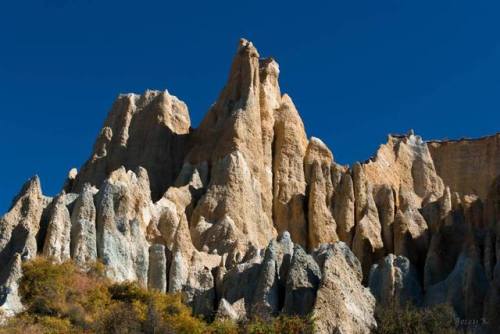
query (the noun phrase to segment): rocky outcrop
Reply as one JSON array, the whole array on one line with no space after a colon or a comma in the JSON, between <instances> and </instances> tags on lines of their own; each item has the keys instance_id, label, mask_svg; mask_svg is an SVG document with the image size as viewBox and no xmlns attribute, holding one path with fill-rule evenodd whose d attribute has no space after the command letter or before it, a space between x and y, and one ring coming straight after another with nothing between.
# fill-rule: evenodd
<instances>
[{"instance_id":1,"label":"rocky outcrop","mask_svg":"<svg viewBox=\"0 0 500 334\"><path fill-rule=\"evenodd\" d=\"M291 315L308 316L312 310L316 299L316 295L321 279L321 271L319 266L312 256L307 254L302 247L297 245L294 249L293 257L287 277L286 282L284 304L282 312Z\"/></svg>"},{"instance_id":2,"label":"rocky outcrop","mask_svg":"<svg viewBox=\"0 0 500 334\"><path fill-rule=\"evenodd\" d=\"M396 197L393 190L390 186L386 185L382 185L375 196L376 205L378 209L382 233L382 238L385 249L387 253L394 253L394 224L396 213Z\"/></svg>"},{"instance_id":3,"label":"rocky outcrop","mask_svg":"<svg viewBox=\"0 0 500 334\"><path fill-rule=\"evenodd\" d=\"M44 208L47 206L50 200L43 196L39 178L35 176L24 184L20 193L14 200L11 209L0 220L0 267L5 268L12 260L17 252L24 259L30 259L36 257L38 248L37 243L37 235L40 229L40 224Z\"/></svg>"},{"instance_id":4,"label":"rocky outcrop","mask_svg":"<svg viewBox=\"0 0 500 334\"><path fill-rule=\"evenodd\" d=\"M420 306L422 302L422 291L417 271L407 258L390 254L372 266L369 279L369 286L371 291L378 303L385 307L395 307L404 306L408 303Z\"/></svg>"},{"instance_id":5,"label":"rocky outcrop","mask_svg":"<svg viewBox=\"0 0 500 334\"><path fill-rule=\"evenodd\" d=\"M306 179L309 186L308 199L308 248L313 249L323 243L334 242L338 240L336 232L337 226L332 214L331 205L334 190L331 177L332 170L333 156L330 151L322 141L316 138L312 137L307 148L304 165Z\"/></svg>"},{"instance_id":6,"label":"rocky outcrop","mask_svg":"<svg viewBox=\"0 0 500 334\"><path fill-rule=\"evenodd\" d=\"M487 279L478 257L473 251L468 250L460 255L452 272L442 281L431 286L427 287L424 302L428 306L443 304L450 304L461 319L482 319L484 312L484 305L486 294L489 289L489 283Z\"/></svg>"},{"instance_id":7,"label":"rocky outcrop","mask_svg":"<svg viewBox=\"0 0 500 334\"><path fill-rule=\"evenodd\" d=\"M491 186L500 173L500 134L493 135L477 139L468 139L437 141L429 141L427 145L438 174L443 180L445 184L449 186L453 192L458 192L462 194L473 194L477 195L484 201L488 196Z\"/></svg>"},{"instance_id":8,"label":"rocky outcrop","mask_svg":"<svg viewBox=\"0 0 500 334\"><path fill-rule=\"evenodd\" d=\"M81 193L74 205L71 216L70 251L71 257L75 262L81 266L83 266L87 263L91 263L97 259L97 251L96 228L95 222L96 218L96 209L94 203L94 195L97 189L90 186L90 184L85 184Z\"/></svg>"},{"instance_id":9,"label":"rocky outcrop","mask_svg":"<svg viewBox=\"0 0 500 334\"><path fill-rule=\"evenodd\" d=\"M388 186L395 191L396 195L400 193L400 189L411 196L410 200L420 207L423 202L429 202L437 199L442 195L444 188L443 182L437 173L432 157L426 144L421 137L416 135L411 130L408 135L402 136L389 136L387 144L381 145L374 158L361 166L367 181L372 185L376 192L380 186Z\"/></svg>"},{"instance_id":10,"label":"rocky outcrop","mask_svg":"<svg viewBox=\"0 0 500 334\"><path fill-rule=\"evenodd\" d=\"M239 308L240 312L238 312L239 317L243 318L250 314L252 306L253 297L256 290L261 267L259 262L249 262L240 264L227 271L222 280L220 290L220 297L223 298L234 307L235 303L244 306Z\"/></svg>"},{"instance_id":11,"label":"rocky outcrop","mask_svg":"<svg viewBox=\"0 0 500 334\"><path fill-rule=\"evenodd\" d=\"M299 115L291 99L288 95L284 95L282 99L282 103L279 109L275 113L274 136L273 177L273 212L274 224L279 234L289 230L293 241L305 247L307 246L307 220L305 208L306 204L306 184L304 172L304 158L308 143L305 131Z\"/></svg>"},{"instance_id":12,"label":"rocky outcrop","mask_svg":"<svg viewBox=\"0 0 500 334\"><path fill-rule=\"evenodd\" d=\"M149 194L149 185L147 173L144 169L139 169L136 175L133 171L127 172L122 168L117 170L104 182L103 186L97 195L96 207L97 211L96 227L97 233L97 250L98 256L106 266L107 275L117 281L136 281L147 287L148 261L149 248L144 231L148 223L147 209L150 203Z\"/></svg>"},{"instance_id":13,"label":"rocky outcrop","mask_svg":"<svg viewBox=\"0 0 500 334\"><path fill-rule=\"evenodd\" d=\"M241 40L234 58L226 85L198 128L192 130L186 105L168 92L147 91L142 95L120 95L114 104L95 143L91 157L80 170L70 170L60 194L53 199L43 195L38 177L27 182L7 213L0 220L0 307L7 316L23 310L17 291L22 262L39 255L61 262L71 259L85 270L95 261L104 262L106 275L114 281L136 280L143 286L163 292L181 293L197 315L209 318L240 320L284 314L316 317L317 333L367 333L377 328L374 316L375 299L381 306L402 305L409 302L422 306L450 303L459 317L475 320L485 317L490 325L496 323L500 302L500 177L498 135L476 140L425 142L411 131L406 135L390 135L372 158L351 168L337 164L330 149L318 138L307 138L303 123L290 96L280 93L278 64L273 58L261 58L251 41Z\"/></svg>"},{"instance_id":14,"label":"rocky outcrop","mask_svg":"<svg viewBox=\"0 0 500 334\"><path fill-rule=\"evenodd\" d=\"M424 271L424 285L429 286L444 280L452 271L463 248L467 232L467 228L461 208L453 208L450 189L447 188L440 202L440 219L438 223L435 227L427 254Z\"/></svg>"},{"instance_id":15,"label":"rocky outcrop","mask_svg":"<svg viewBox=\"0 0 500 334\"><path fill-rule=\"evenodd\" d=\"M415 205L416 204L411 202L411 197L401 189L399 199L400 207L397 211L394 222L394 227L393 231L394 237L394 253L397 255L401 255L406 257L418 267L422 267L424 263L429 245L429 236L427 223Z\"/></svg>"},{"instance_id":16,"label":"rocky outcrop","mask_svg":"<svg viewBox=\"0 0 500 334\"><path fill-rule=\"evenodd\" d=\"M91 157L84 165L72 182L71 191L79 193L86 182L98 187L115 170L123 166L128 170L134 170L140 166L146 169L151 181L151 192L154 199L161 197L166 189L173 184L181 167L185 153L190 126L190 119L186 104L174 96L170 95L168 91L152 91L148 90L143 95L131 94L120 95L114 103L95 143Z\"/></svg>"},{"instance_id":17,"label":"rocky outcrop","mask_svg":"<svg viewBox=\"0 0 500 334\"><path fill-rule=\"evenodd\" d=\"M355 198L352 178L349 173L343 174L337 191L335 195L335 205L333 213L337 226L337 232L339 239L351 247L354 234L355 220Z\"/></svg>"},{"instance_id":18,"label":"rocky outcrop","mask_svg":"<svg viewBox=\"0 0 500 334\"><path fill-rule=\"evenodd\" d=\"M252 302L252 315L266 318L272 315L276 315L280 310L282 306L282 292L287 280L291 265L292 257L295 259L294 246L291 240L288 232L285 232L279 240L272 240L265 252L263 260L260 266L260 272Z\"/></svg>"},{"instance_id":19,"label":"rocky outcrop","mask_svg":"<svg viewBox=\"0 0 500 334\"><path fill-rule=\"evenodd\" d=\"M55 197L50 206L50 217L48 223L42 254L47 257L59 262L63 262L70 259L70 243L71 221L69 212L66 206L66 196L64 192L56 197Z\"/></svg>"},{"instance_id":20,"label":"rocky outcrop","mask_svg":"<svg viewBox=\"0 0 500 334\"><path fill-rule=\"evenodd\" d=\"M274 84L261 83L260 76L259 54L251 42L242 40L234 59L228 81L218 100L209 111L194 135L194 146L187 156L187 161L194 163L208 162L211 167L210 180L206 192L197 204L190 221L191 232L195 246L200 250L206 246L210 252L214 249L203 243L204 234L228 216L233 222L231 234L241 237L235 247L242 254L247 252L250 247L263 248L275 233L271 217L272 199L271 181L269 177L271 164L264 155L263 141L268 143L269 132L263 138L263 128L262 113L270 111L261 107L260 96L264 95L270 98L275 95L268 91ZM269 75L278 75L275 71L262 79L269 79ZM265 67L273 72L273 64ZM274 105L270 100L266 108ZM217 234L216 238L222 239L223 235ZM261 94L261 89L266 90ZM222 229L225 233L228 229Z\"/></svg>"},{"instance_id":21,"label":"rocky outcrop","mask_svg":"<svg viewBox=\"0 0 500 334\"><path fill-rule=\"evenodd\" d=\"M156 290L162 292L166 292L167 288L167 259L165 251L165 246L160 244L155 244L149 247L149 257L148 280L148 288Z\"/></svg>"},{"instance_id":22,"label":"rocky outcrop","mask_svg":"<svg viewBox=\"0 0 500 334\"><path fill-rule=\"evenodd\" d=\"M349 249L346 244L339 242L320 249L317 255L322 267L322 277L312 314L315 320L315 333L371 333L377 326L374 316L375 299L366 287L361 286L362 274L360 263Z\"/></svg>"},{"instance_id":23,"label":"rocky outcrop","mask_svg":"<svg viewBox=\"0 0 500 334\"><path fill-rule=\"evenodd\" d=\"M6 318L14 315L24 310L18 290L19 286L19 281L22 276L22 262L20 253L16 253L8 265L2 268L0 272L0 323L4 321Z\"/></svg>"},{"instance_id":24,"label":"rocky outcrop","mask_svg":"<svg viewBox=\"0 0 500 334\"><path fill-rule=\"evenodd\" d=\"M365 196L362 201L365 202L365 206L363 210L360 214L362 218L358 222L355 229L355 233L352 245L353 252L358 258L360 260L364 276L364 281L367 282L369 271L373 263L374 263L383 256L383 244L381 234L381 228L377 208L373 199L371 188L368 188Z\"/></svg>"},{"instance_id":25,"label":"rocky outcrop","mask_svg":"<svg viewBox=\"0 0 500 334\"><path fill-rule=\"evenodd\" d=\"M238 321L243 320L245 312L244 311L240 313L235 307L226 300L222 298L219 303L218 307L217 308L217 313L215 317L215 319L225 321L225 320Z\"/></svg>"}]
</instances>

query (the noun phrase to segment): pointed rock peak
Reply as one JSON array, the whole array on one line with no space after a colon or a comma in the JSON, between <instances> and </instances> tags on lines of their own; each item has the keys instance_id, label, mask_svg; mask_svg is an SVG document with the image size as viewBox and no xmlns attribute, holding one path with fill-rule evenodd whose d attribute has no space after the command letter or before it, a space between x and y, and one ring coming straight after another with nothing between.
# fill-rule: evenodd
<instances>
[{"instance_id":1,"label":"pointed rock peak","mask_svg":"<svg viewBox=\"0 0 500 334\"><path fill-rule=\"evenodd\" d=\"M258 94L259 62L259 55L252 43L244 39L241 39L236 56L234 57L227 83L214 107L216 110L229 111L246 106L249 103L255 102L251 95Z\"/></svg>"},{"instance_id":2,"label":"pointed rock peak","mask_svg":"<svg viewBox=\"0 0 500 334\"><path fill-rule=\"evenodd\" d=\"M42 192L41 187L41 183L40 179L38 175L35 175L26 182L23 186L21 193L36 192L41 194Z\"/></svg>"},{"instance_id":3,"label":"pointed rock peak","mask_svg":"<svg viewBox=\"0 0 500 334\"><path fill-rule=\"evenodd\" d=\"M12 200L12 203L10 209L9 207L9 211L13 208L20 199L27 196L34 196L42 198L41 197L43 196L41 187L41 183L39 178L37 174L25 182L17 196Z\"/></svg>"},{"instance_id":4,"label":"pointed rock peak","mask_svg":"<svg viewBox=\"0 0 500 334\"><path fill-rule=\"evenodd\" d=\"M287 93L283 94L281 98L281 102L282 108L286 108L291 109L296 111L296 107L292 99Z\"/></svg>"},{"instance_id":5,"label":"pointed rock peak","mask_svg":"<svg viewBox=\"0 0 500 334\"><path fill-rule=\"evenodd\" d=\"M243 38L241 38L239 42L238 53L240 55L247 55L251 57L255 57L259 58L260 56L257 50L254 46L252 42L247 40Z\"/></svg>"},{"instance_id":6,"label":"pointed rock peak","mask_svg":"<svg viewBox=\"0 0 500 334\"><path fill-rule=\"evenodd\" d=\"M318 138L314 137L311 137L307 148L306 155L306 163L312 163L313 160L320 160L321 162L332 163L334 159L332 153L325 143Z\"/></svg>"}]
</instances>

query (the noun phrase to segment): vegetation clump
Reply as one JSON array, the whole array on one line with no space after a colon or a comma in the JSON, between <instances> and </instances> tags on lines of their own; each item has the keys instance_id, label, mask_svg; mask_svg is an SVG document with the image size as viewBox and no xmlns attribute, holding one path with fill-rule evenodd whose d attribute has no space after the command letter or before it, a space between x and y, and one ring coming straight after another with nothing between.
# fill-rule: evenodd
<instances>
[{"instance_id":1,"label":"vegetation clump","mask_svg":"<svg viewBox=\"0 0 500 334\"><path fill-rule=\"evenodd\" d=\"M137 284L129 282L113 283L105 277L103 264L97 263L84 272L71 262L55 264L44 258L38 258L23 264L23 275L19 289L25 308L24 312L8 320L0 329L0 334L66 334L76 333L137 334L141 333L152 334L276 334L280 333L301 334L312 334L312 322L308 319L281 316L268 321L256 320L238 323L227 320L223 321L219 320L209 323L193 315L190 308L184 304L180 294L166 294L145 289Z\"/></svg>"},{"instance_id":2,"label":"vegetation clump","mask_svg":"<svg viewBox=\"0 0 500 334\"><path fill-rule=\"evenodd\" d=\"M23 264L23 275L19 288L25 311L10 319L0 328L0 334L70 334L74 333L105 334L236 334L309 334L314 332L313 320L291 316L279 316L268 320L254 319L237 323L229 320L219 320L208 322L193 315L190 308L184 303L180 294L168 294L148 290L133 282L113 283L104 276L104 266L100 263L96 263L83 271L71 262L56 264L44 258L38 258ZM442 305L424 309L409 305L396 307L377 307L376 316L378 326L376 334L390 334L457 333L453 310L448 306Z\"/></svg>"},{"instance_id":3,"label":"vegetation clump","mask_svg":"<svg viewBox=\"0 0 500 334\"><path fill-rule=\"evenodd\" d=\"M455 314L450 306L444 304L428 308L418 308L409 303L403 306L382 307L378 306L375 313L378 326L376 334L399 334L403 333L408 334L452 334L459 333L456 328Z\"/></svg>"}]
</instances>

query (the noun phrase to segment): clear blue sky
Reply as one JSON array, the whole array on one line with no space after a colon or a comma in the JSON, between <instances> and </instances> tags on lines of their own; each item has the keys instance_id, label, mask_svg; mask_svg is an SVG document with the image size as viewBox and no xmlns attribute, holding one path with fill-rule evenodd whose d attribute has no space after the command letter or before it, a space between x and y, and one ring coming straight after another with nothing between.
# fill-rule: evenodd
<instances>
[{"instance_id":1,"label":"clear blue sky","mask_svg":"<svg viewBox=\"0 0 500 334\"><path fill-rule=\"evenodd\" d=\"M500 3L496 1L363 1L287 2L229 1L187 1L9 0L0 3L0 211L5 211L25 180L35 173L41 177L44 192L51 195L58 192L69 169L80 166L89 156L94 140L115 97L121 92L142 92L146 89L166 89L188 103L194 127L198 123L223 86L226 79L230 63L240 37L252 40L263 56L273 56L280 62L282 91L291 94L304 120L308 135L319 137L329 145L337 161L347 163L367 159L386 138L387 133L400 133L412 128L426 139L441 138L475 137L497 132L500 128Z\"/></svg>"}]
</instances>

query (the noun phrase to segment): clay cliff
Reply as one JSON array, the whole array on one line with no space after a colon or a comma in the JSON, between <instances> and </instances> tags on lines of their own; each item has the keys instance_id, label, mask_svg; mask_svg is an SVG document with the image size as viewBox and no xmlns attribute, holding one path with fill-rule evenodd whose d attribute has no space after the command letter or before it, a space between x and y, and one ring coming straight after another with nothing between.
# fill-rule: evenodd
<instances>
[{"instance_id":1,"label":"clay cliff","mask_svg":"<svg viewBox=\"0 0 500 334\"><path fill-rule=\"evenodd\" d=\"M22 274L21 263L39 255L61 262L71 259L84 269L94 261L103 261L108 277L116 281L133 280L150 289L184 293L194 313L210 317L239 319L287 314L315 316L317 333L369 333L377 327L374 312L375 306L411 303L421 307L450 303L458 319L483 320L484 330L496 330L500 305L500 135L473 140L445 141L425 141L411 131L405 135L391 135L369 161L346 166L336 163L332 151L320 139L307 136L302 120L290 96L281 92L279 85L279 64L271 58L262 58L251 42L241 39L232 63L226 85L198 128L192 129L186 104L166 91L147 91L142 95L120 95L112 107L95 143L90 157L79 170L70 172L60 193L53 198L43 195L41 183L37 176L27 181L0 222L0 308L7 317L24 309L17 293L17 283Z\"/></svg>"}]
</instances>

